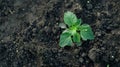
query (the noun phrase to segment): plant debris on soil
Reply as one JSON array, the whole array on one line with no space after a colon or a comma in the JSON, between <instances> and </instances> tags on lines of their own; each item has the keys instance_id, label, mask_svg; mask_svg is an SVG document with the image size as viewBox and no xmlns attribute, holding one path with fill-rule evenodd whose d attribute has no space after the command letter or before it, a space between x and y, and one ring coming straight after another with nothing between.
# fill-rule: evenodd
<instances>
[{"instance_id":1,"label":"plant debris on soil","mask_svg":"<svg viewBox=\"0 0 120 67\"><path fill-rule=\"evenodd\" d=\"M0 67L106 67L108 63L111 67L120 67L120 0L0 0ZM80 47L75 46L71 47L60 48L58 44L59 44L59 39L63 29L59 28L59 24L63 22L63 16L65 11L70 11L74 12L77 16L78 18L82 18L84 23L86 23L90 25L95 35L95 39L92 41L84 41Z\"/></svg>"}]
</instances>

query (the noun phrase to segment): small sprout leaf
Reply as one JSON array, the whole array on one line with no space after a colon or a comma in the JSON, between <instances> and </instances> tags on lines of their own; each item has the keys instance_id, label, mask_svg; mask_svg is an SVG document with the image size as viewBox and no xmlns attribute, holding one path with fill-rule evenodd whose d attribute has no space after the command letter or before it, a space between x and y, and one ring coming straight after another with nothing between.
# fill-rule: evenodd
<instances>
[{"instance_id":1,"label":"small sprout leaf","mask_svg":"<svg viewBox=\"0 0 120 67\"><path fill-rule=\"evenodd\" d=\"M73 36L73 41L76 42L80 42L80 34L76 32Z\"/></svg>"},{"instance_id":2,"label":"small sprout leaf","mask_svg":"<svg viewBox=\"0 0 120 67\"><path fill-rule=\"evenodd\" d=\"M83 40L90 40L94 39L94 36L92 30L90 26L86 24L85 24L81 25L80 29L81 27L80 34Z\"/></svg>"},{"instance_id":3,"label":"small sprout leaf","mask_svg":"<svg viewBox=\"0 0 120 67\"><path fill-rule=\"evenodd\" d=\"M73 13L69 11L65 13L64 16L64 20L65 24L68 24L66 25L71 26L75 24L78 20L75 14L73 14Z\"/></svg>"},{"instance_id":4,"label":"small sprout leaf","mask_svg":"<svg viewBox=\"0 0 120 67\"><path fill-rule=\"evenodd\" d=\"M81 21L83 20L79 19L78 18L77 25L79 25L83 22Z\"/></svg>"},{"instance_id":5,"label":"small sprout leaf","mask_svg":"<svg viewBox=\"0 0 120 67\"><path fill-rule=\"evenodd\" d=\"M60 37L60 41L59 45L60 47L71 46L72 44L71 34L69 32L66 32L62 33Z\"/></svg>"}]
</instances>

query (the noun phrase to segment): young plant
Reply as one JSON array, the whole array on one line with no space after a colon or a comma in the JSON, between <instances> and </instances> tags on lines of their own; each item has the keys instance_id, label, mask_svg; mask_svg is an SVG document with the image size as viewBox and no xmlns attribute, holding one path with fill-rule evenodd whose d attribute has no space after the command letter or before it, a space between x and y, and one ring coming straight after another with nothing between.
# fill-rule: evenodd
<instances>
[{"instance_id":1,"label":"young plant","mask_svg":"<svg viewBox=\"0 0 120 67\"><path fill-rule=\"evenodd\" d=\"M68 28L65 29L60 36L60 40L59 45L60 47L71 46L72 46L73 43L80 43L76 45L80 46L82 42L81 43L81 39L86 41L87 40L93 40L94 38L94 37L91 27L87 24L81 24L82 20L77 18L75 14L69 11L68 10L65 14L64 12L64 21Z\"/></svg>"}]
</instances>

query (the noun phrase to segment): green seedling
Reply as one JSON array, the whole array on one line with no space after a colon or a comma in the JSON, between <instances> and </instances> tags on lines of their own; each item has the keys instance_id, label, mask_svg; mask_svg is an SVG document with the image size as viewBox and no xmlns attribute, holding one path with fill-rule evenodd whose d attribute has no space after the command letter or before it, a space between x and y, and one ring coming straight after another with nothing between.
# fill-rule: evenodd
<instances>
[{"instance_id":1,"label":"green seedling","mask_svg":"<svg viewBox=\"0 0 120 67\"><path fill-rule=\"evenodd\" d=\"M77 18L75 14L69 11L68 11L64 13L64 21L66 25L67 25L65 30L64 30L60 36L60 40L59 45L60 47L71 46L74 44L72 43L77 43L77 44L79 47L82 43L81 39L82 40L86 40L84 41L89 40L93 40L94 38L94 36L91 28L90 25L86 24L82 24L82 20Z\"/></svg>"}]
</instances>

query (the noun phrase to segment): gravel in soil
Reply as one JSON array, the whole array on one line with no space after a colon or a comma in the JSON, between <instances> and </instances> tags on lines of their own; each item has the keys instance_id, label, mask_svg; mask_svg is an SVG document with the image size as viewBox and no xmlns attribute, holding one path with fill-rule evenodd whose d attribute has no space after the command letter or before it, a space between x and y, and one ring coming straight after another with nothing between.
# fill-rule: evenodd
<instances>
[{"instance_id":1,"label":"gravel in soil","mask_svg":"<svg viewBox=\"0 0 120 67\"><path fill-rule=\"evenodd\" d=\"M119 5L120 7L120 1L118 0L43 0L45 1L37 0L0 0L0 67L67 67L65 66L74 67L103 67L107 64L110 64L110 67L120 67L120 10ZM59 42L59 37L62 31L62 30L59 26L60 23L63 22L63 15L65 11L70 11L74 12L77 16L78 18L82 18L84 23L90 24L94 32L95 36L95 40L91 41L84 41L82 45L83 46L77 47L77 46L61 48L58 46ZM96 64L100 64L104 66L96 66Z\"/></svg>"}]
</instances>

